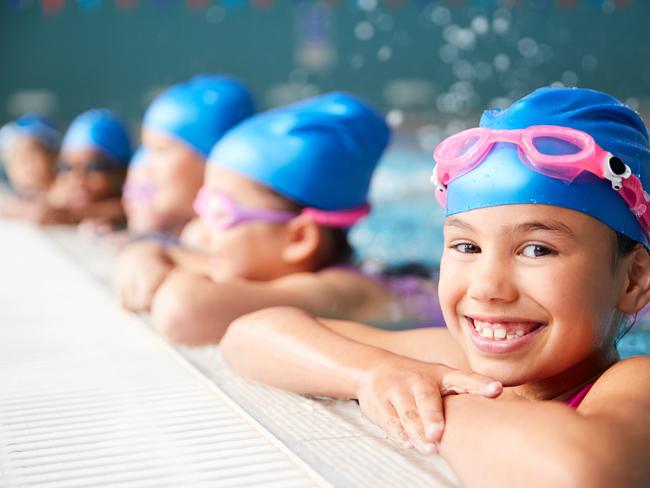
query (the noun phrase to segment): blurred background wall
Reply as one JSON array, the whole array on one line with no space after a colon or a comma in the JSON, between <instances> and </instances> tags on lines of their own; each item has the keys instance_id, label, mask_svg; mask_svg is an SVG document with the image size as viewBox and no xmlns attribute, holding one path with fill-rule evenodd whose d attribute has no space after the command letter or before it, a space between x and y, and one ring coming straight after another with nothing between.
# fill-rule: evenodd
<instances>
[{"instance_id":1,"label":"blurred background wall","mask_svg":"<svg viewBox=\"0 0 650 488\"><path fill-rule=\"evenodd\" d=\"M353 0L341 1L259 0L0 0L0 124L31 109L49 114L63 126L76 114L88 108L103 106L114 109L130 122L135 132L142 113L154 95L165 86L201 72L228 73L247 81L263 109L323 91L343 89L365 96L388 113L390 122L412 136L422 149L431 149L443 134L475 121L483 106L502 106L536 87L552 83L596 88L612 93L647 115L650 111L650 0L521 0L499 1Z\"/></svg>"}]
</instances>

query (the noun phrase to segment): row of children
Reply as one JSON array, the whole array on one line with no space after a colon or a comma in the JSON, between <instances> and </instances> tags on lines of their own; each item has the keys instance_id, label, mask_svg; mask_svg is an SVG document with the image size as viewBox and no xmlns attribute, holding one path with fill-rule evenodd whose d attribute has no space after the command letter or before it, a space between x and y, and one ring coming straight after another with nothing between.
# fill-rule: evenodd
<instances>
[{"instance_id":1,"label":"row of children","mask_svg":"<svg viewBox=\"0 0 650 488\"><path fill-rule=\"evenodd\" d=\"M485 112L478 127L452 136L436 147L433 179L435 194L445 210L444 249L440 267L439 300L447 327L388 332L360 322L382 321L392 313L385 285L348 265L345 229L366 214L369 178L390 136L382 117L358 98L344 94L330 94L247 118L223 134L208 156L204 178L197 178L194 206L199 218L186 224L177 241L154 234L127 245L120 259L118 286L124 303L133 310L150 309L155 323L167 336L192 343L217 341L228 364L242 375L299 393L357 399L363 412L399 444L426 453L441 452L465 486L649 486L650 408L650 357L619 359L615 344L650 298L650 196L650 144L647 130L639 114L605 93L583 89L542 88L514 103L509 109ZM155 130L160 146L181 140L184 133ZM219 102L217 94L201 98ZM172 174L187 179L186 170Z\"/></svg>"},{"instance_id":2,"label":"row of children","mask_svg":"<svg viewBox=\"0 0 650 488\"><path fill-rule=\"evenodd\" d=\"M194 344L218 341L231 321L242 314L274 305L296 306L322 316L360 320L386 326L442 325L442 318L437 304L435 283L425 277L401 276L384 277L360 271L352 262L352 250L346 237L349 228L369 213L368 192L372 176L391 135L383 117L361 99L347 93L331 93L255 115L253 97L242 83L229 77L203 75L169 88L155 99L142 118L142 145L131 158L121 201L120 190L131 150L126 130L114 115L104 110L91 110L74 119L62 142L54 183L29 189L18 181L12 168L20 166L24 156L11 154L25 141L40 145L53 162L55 141L47 145L36 136L46 131L26 129L47 124L42 118L26 117L8 126L11 136L5 137L7 171L18 195L14 199L25 213L43 223L70 223L90 220L96 230L119 222L123 202L130 242L120 251L115 281L121 304L133 311L151 311L153 323L171 340ZM60 192L69 198L62 203L52 197Z\"/></svg>"}]
</instances>

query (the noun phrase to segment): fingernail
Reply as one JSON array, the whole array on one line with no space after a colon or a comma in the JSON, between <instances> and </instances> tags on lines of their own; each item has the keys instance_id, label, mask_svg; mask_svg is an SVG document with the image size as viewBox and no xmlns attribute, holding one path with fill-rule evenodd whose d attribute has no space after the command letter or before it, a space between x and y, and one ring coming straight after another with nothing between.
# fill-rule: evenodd
<instances>
[{"instance_id":1,"label":"fingernail","mask_svg":"<svg viewBox=\"0 0 650 488\"><path fill-rule=\"evenodd\" d=\"M410 449L413 448L413 444L409 441L405 441L402 445L402 447L406 449Z\"/></svg>"},{"instance_id":2,"label":"fingernail","mask_svg":"<svg viewBox=\"0 0 650 488\"><path fill-rule=\"evenodd\" d=\"M437 439L440 435L444 428L444 423L442 422L434 422L436 423L429 424L426 428L425 432L427 437L431 439Z\"/></svg>"},{"instance_id":3,"label":"fingernail","mask_svg":"<svg viewBox=\"0 0 650 488\"><path fill-rule=\"evenodd\" d=\"M500 382L495 382L488 383L483 389L483 395L488 396L494 396L498 394L502 391L502 386Z\"/></svg>"}]
</instances>

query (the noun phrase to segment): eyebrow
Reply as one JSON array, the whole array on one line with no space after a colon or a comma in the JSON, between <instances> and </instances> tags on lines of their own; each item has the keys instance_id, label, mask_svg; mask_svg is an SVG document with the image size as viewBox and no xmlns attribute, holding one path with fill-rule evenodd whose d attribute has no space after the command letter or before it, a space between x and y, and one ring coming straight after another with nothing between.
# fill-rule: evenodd
<instances>
[{"instance_id":1,"label":"eyebrow","mask_svg":"<svg viewBox=\"0 0 650 488\"><path fill-rule=\"evenodd\" d=\"M444 227L455 227L464 230L474 230L474 228L469 224L457 218L450 217L450 218L445 219L444 223Z\"/></svg>"},{"instance_id":2,"label":"eyebrow","mask_svg":"<svg viewBox=\"0 0 650 488\"><path fill-rule=\"evenodd\" d=\"M539 230L558 234L562 234L574 239L576 238L575 234L570 227L560 222L552 220L545 220L543 221L533 221L515 225L512 230L515 232L530 232Z\"/></svg>"},{"instance_id":3,"label":"eyebrow","mask_svg":"<svg viewBox=\"0 0 650 488\"><path fill-rule=\"evenodd\" d=\"M545 231L566 236L572 239L576 238L575 233L566 225L560 222L553 220L541 220L522 223L511 226L509 230L514 233L523 233L537 231ZM462 230L475 231L474 227L468 223L458 218L447 218L444 223L444 227L454 227Z\"/></svg>"}]
</instances>

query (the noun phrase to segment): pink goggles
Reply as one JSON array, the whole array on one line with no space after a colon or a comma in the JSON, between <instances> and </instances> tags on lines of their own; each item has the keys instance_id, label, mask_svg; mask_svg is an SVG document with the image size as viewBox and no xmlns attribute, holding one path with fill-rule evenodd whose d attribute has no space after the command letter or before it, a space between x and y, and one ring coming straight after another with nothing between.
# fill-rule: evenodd
<instances>
[{"instance_id":1,"label":"pink goggles","mask_svg":"<svg viewBox=\"0 0 650 488\"><path fill-rule=\"evenodd\" d=\"M487 128L474 128L463 131L446 139L437 146L433 154L436 163L431 179L438 191L436 197L441 205L445 207L447 187L450 182L469 172L478 166L490 152L496 142L516 144L519 157L523 164L539 173L571 183L581 172L586 171L611 182L612 187L622 197L645 230L650 232L650 215L648 204L650 197L644 190L640 180L622 160L601 148L589 134L575 129L558 126L543 126L539 125L517 130L494 130ZM563 148L564 153L557 148Z\"/></svg>"},{"instance_id":2,"label":"pink goggles","mask_svg":"<svg viewBox=\"0 0 650 488\"><path fill-rule=\"evenodd\" d=\"M232 199L222 193L211 191L202 186L194 200L193 207L196 213L211 226L220 230L227 229L246 222L259 221L275 223L287 222L300 215L306 215L312 218L316 224L334 228L349 228L370 212L370 206L365 206L353 209L338 211L327 211L311 208L306 208L299 212L260 209L240 206Z\"/></svg>"}]
</instances>

